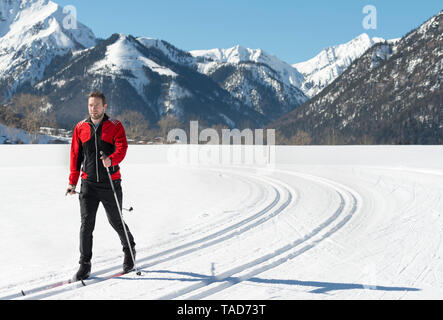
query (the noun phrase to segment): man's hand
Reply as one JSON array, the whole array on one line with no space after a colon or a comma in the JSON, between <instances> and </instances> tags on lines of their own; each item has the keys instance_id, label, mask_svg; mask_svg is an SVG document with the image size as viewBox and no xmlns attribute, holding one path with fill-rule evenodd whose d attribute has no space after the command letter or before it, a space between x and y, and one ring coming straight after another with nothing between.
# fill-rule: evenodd
<instances>
[{"instance_id":1,"label":"man's hand","mask_svg":"<svg viewBox=\"0 0 443 320\"><path fill-rule=\"evenodd\" d=\"M66 193L65 195L71 194L69 195L75 195L76 193L75 188L76 190L76 186L74 185L69 185L66 191Z\"/></svg>"},{"instance_id":2,"label":"man's hand","mask_svg":"<svg viewBox=\"0 0 443 320\"><path fill-rule=\"evenodd\" d=\"M112 166L112 162L111 159L106 156L107 155L102 154L102 156L100 158L102 161L105 168L108 168Z\"/></svg>"}]
</instances>

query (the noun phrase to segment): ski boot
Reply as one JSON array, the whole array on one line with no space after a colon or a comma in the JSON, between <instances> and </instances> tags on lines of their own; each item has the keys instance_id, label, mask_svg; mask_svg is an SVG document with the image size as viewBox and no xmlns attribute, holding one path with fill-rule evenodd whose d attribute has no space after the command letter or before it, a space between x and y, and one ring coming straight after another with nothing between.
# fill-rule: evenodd
<instances>
[{"instance_id":1,"label":"ski boot","mask_svg":"<svg viewBox=\"0 0 443 320\"><path fill-rule=\"evenodd\" d=\"M81 262L80 265L78 272L76 274L73 279L75 281L81 281L86 279L89 278L91 271L91 263L89 262Z\"/></svg>"},{"instance_id":2,"label":"ski boot","mask_svg":"<svg viewBox=\"0 0 443 320\"><path fill-rule=\"evenodd\" d=\"M132 257L131 252L128 250L124 250L124 256L123 269L123 273L128 273L134 270L134 261L136 256L136 252L135 248L132 248L132 252L134 257Z\"/></svg>"}]
</instances>

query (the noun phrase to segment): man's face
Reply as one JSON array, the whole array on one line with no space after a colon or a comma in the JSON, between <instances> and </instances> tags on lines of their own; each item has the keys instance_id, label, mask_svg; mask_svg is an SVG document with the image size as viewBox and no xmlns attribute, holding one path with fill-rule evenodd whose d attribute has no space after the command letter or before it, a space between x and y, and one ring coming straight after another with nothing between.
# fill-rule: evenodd
<instances>
[{"instance_id":1,"label":"man's face","mask_svg":"<svg viewBox=\"0 0 443 320\"><path fill-rule=\"evenodd\" d=\"M90 97L88 101L88 105L89 113L91 117L92 120L99 120L103 117L107 107L106 103L104 106L102 99L94 97Z\"/></svg>"}]
</instances>

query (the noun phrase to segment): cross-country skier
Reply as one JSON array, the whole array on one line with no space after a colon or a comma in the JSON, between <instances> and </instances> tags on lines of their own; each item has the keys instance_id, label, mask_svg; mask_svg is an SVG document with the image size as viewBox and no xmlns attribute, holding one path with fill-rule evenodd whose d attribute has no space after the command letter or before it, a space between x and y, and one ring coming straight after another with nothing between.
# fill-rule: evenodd
<instances>
[{"instance_id":1,"label":"cross-country skier","mask_svg":"<svg viewBox=\"0 0 443 320\"><path fill-rule=\"evenodd\" d=\"M67 192L72 195L76 194L75 189L81 175L81 190L79 195L81 214L80 245L80 267L73 279L77 281L90 277L93 240L93 234L99 202L103 204L110 224L115 230L120 238L123 248L124 256L123 269L124 273L130 272L134 267L135 253L135 245L134 238L125 224L130 244L124 232L124 227L106 168L109 170L121 208L122 208L122 198L121 177L119 165L125 157L128 147L125 131L123 126L119 121L109 118L106 112L107 106L105 96L100 92L91 92L88 97L88 108L90 117L78 123L74 130L71 147L69 184ZM108 156L100 156L101 152ZM131 250L134 256L132 259Z\"/></svg>"}]
</instances>

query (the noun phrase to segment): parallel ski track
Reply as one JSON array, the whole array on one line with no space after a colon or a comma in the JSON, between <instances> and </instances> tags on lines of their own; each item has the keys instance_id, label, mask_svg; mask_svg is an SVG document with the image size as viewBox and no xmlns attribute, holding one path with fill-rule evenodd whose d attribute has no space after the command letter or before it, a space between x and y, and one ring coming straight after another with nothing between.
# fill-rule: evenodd
<instances>
[{"instance_id":1,"label":"parallel ski track","mask_svg":"<svg viewBox=\"0 0 443 320\"><path fill-rule=\"evenodd\" d=\"M214 277L210 277L194 284L158 298L161 300L181 299L198 300L203 299L249 279L259 274L276 267L296 257L313 248L323 241L331 236L345 226L357 211L362 201L360 195L355 191L337 182L323 178L306 174L280 170L273 171L308 179L326 185L334 189L337 193L340 199L340 204L336 211L328 219L302 238L293 241L280 248L272 253L265 255L254 260L228 270ZM346 211L347 203L351 202L351 206ZM342 219L335 224L333 223L343 215ZM306 245L301 247L302 243ZM234 276L241 273L240 276Z\"/></svg>"},{"instance_id":2,"label":"parallel ski track","mask_svg":"<svg viewBox=\"0 0 443 320\"><path fill-rule=\"evenodd\" d=\"M217 232L193 241L171 248L150 256L141 259L137 259L138 267L140 270L171 260L187 255L229 239L258 226L279 214L294 201L294 194L277 182L273 181L269 178L258 178L250 175L228 170L210 170L244 176L250 179L259 180L263 181L271 185L276 194L272 202L266 207L255 214L239 222L233 224ZM40 287L16 293L5 297L1 297L0 300L8 300L20 298L35 300L51 297L66 291L70 291L106 281L116 277L112 276L99 276L119 269L121 266L116 266L96 272L89 279L82 282L70 283L67 281L44 285ZM288 195L288 199L271 214L267 215L280 201L282 196L279 187L284 189ZM140 263L152 260L157 258L161 259L148 263L140 265ZM160 258L164 256L168 257Z\"/></svg>"}]
</instances>

